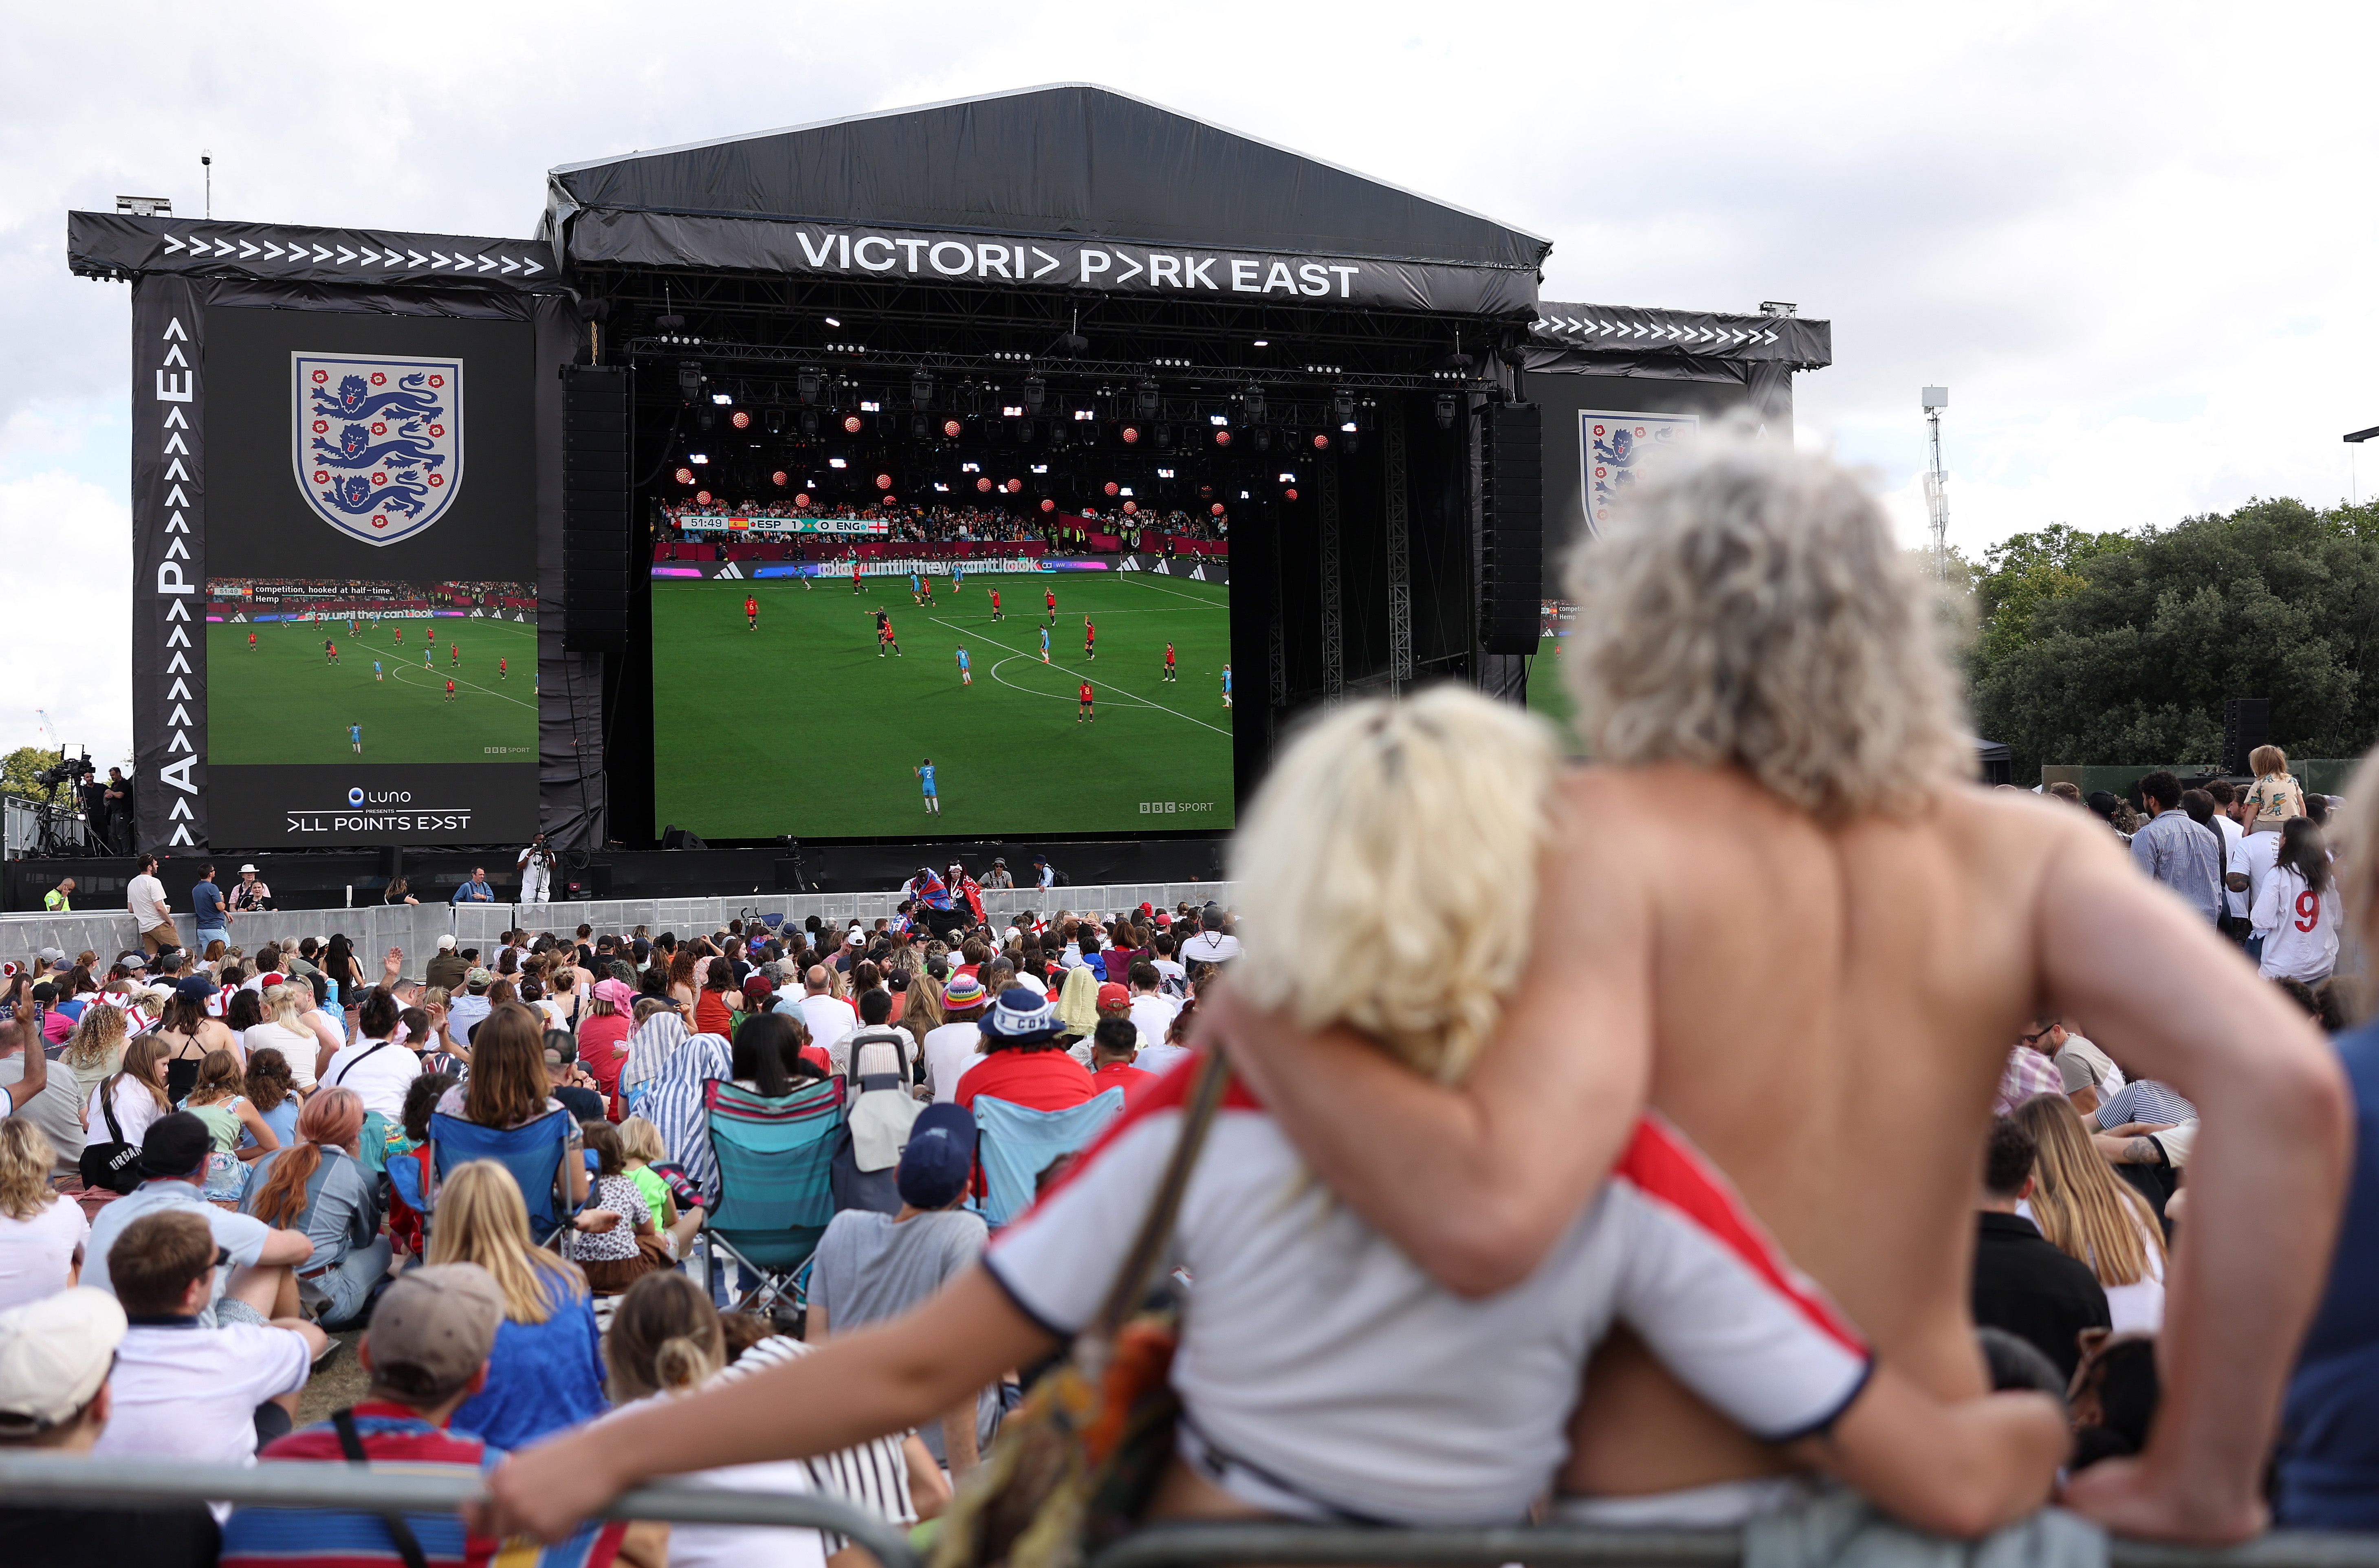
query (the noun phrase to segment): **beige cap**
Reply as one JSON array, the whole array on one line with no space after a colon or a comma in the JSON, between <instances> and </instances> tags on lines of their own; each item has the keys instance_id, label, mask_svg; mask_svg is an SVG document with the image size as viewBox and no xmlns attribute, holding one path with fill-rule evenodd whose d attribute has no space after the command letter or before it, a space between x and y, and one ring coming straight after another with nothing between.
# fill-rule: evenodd
<instances>
[{"instance_id":1,"label":"beige cap","mask_svg":"<svg viewBox=\"0 0 2379 1568\"><path fill-rule=\"evenodd\" d=\"M473 1262L417 1267L396 1277L377 1302L366 1337L373 1382L410 1401L433 1405L460 1390L489 1358L504 1309L503 1294L487 1270Z\"/></svg>"},{"instance_id":2,"label":"beige cap","mask_svg":"<svg viewBox=\"0 0 2379 1568\"><path fill-rule=\"evenodd\" d=\"M0 1434L23 1435L63 1423L89 1403L107 1380L115 1350L127 1333L127 1316L114 1295L94 1288L76 1287L0 1312Z\"/></svg>"}]
</instances>

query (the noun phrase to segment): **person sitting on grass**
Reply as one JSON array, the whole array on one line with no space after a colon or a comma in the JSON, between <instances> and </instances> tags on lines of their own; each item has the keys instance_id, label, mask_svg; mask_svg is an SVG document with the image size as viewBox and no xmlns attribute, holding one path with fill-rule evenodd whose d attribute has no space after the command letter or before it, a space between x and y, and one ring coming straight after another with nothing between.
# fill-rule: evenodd
<instances>
[{"instance_id":1,"label":"person sitting on grass","mask_svg":"<svg viewBox=\"0 0 2379 1568\"><path fill-rule=\"evenodd\" d=\"M1542 1268L1482 1302L1458 1299L1320 1184L1261 1104L1236 1089L1226 1095L1190 1177L1168 1255L1193 1277L1169 1374L1183 1405L1176 1454L1146 1511L1150 1517L1292 1515L1455 1527L1517 1524L1553 1483L1589 1351L1622 1319L1706 1400L1919 1526L1972 1536L2023 1516L2046 1502L2070 1441L2056 1402L2030 1392L1943 1402L1889 1364L1776 1249L1733 1189L1673 1127L1642 1117L1601 1192L1579 1212ZM1311 729L1282 755L1242 826L1231 859L1251 930L1279 935L1237 961L1261 1006L1296 995L1304 1023L1341 1022L1422 1083L1458 1082L1494 1028L1527 953L1508 938L1509 909L1533 906L1557 763L1549 730L1525 713L1449 686L1404 702L1355 705ZM1005 1372L1048 1357L1100 1314L1188 1127L1192 1091L1211 1092L1211 1061L1151 1091L973 1265L923 1304L882 1329L834 1338L798 1362L645 1409L511 1459L490 1479L481 1518L559 1536L627 1487L658 1475L812 1454L935 1418ZM1045 1003L1010 992L993 1015L992 1042L1058 1033ZM1347 877L1387 862L1393 842L1396 874L1433 892L1419 904L1358 895ZM1391 994L1366 956L1407 949L1477 960L1404 965ZM1300 918L1315 888L1341 900L1328 923ZM962 1082L960 1099L1005 1054L997 1049Z\"/></svg>"}]
</instances>

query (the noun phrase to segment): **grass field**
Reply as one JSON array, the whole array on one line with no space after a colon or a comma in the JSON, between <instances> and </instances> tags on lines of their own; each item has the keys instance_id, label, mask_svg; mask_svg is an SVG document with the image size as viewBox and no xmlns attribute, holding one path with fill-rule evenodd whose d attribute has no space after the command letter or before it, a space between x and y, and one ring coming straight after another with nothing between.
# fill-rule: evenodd
<instances>
[{"instance_id":1,"label":"grass field","mask_svg":"<svg viewBox=\"0 0 2379 1568\"><path fill-rule=\"evenodd\" d=\"M1228 587L1160 575L1093 573L975 576L957 595L939 578L932 611L912 605L907 577L870 577L856 597L846 580L658 581L653 585L657 831L671 823L713 838L863 837L1226 828L1233 825L1231 711L1221 701L1221 674L1229 652ZM941 814L928 817L913 768L928 755L936 764ZM879 658L872 611L888 612L903 655ZM1048 666L1040 661L1045 587L1057 595ZM1077 685L1085 678L1094 686L1096 721L1078 724ZM1084 614L1097 624L1096 660L1082 657ZM972 685L961 685L953 655L962 645L972 657ZM1177 646L1178 681L1161 679L1166 641ZM758 631L748 630L743 606L747 592L761 603ZM987 595L1000 592L1006 619L992 622ZM1145 814L1142 802L1173 802L1173 813Z\"/></svg>"},{"instance_id":2,"label":"grass field","mask_svg":"<svg viewBox=\"0 0 2379 1568\"><path fill-rule=\"evenodd\" d=\"M1563 638L1548 635L1540 638L1538 652L1530 665L1528 695L1528 707L1553 724L1560 730L1564 747L1573 753L1583 750L1572 729L1573 705L1562 673L1560 653Z\"/></svg>"},{"instance_id":3,"label":"grass field","mask_svg":"<svg viewBox=\"0 0 2379 1568\"><path fill-rule=\"evenodd\" d=\"M443 619L366 623L354 638L338 623L209 622L208 629L209 761L219 764L312 764L353 761L348 726L360 723L366 762L532 764L536 758L536 626L493 620ZM427 632L437 637L433 669L422 668L422 640ZM325 664L324 640L338 644L339 663ZM454 700L444 699L447 679L456 681ZM452 666L449 648L461 648L460 669ZM499 679L499 658L509 659L509 673ZM373 679L375 658L383 665L383 680ZM398 625L405 628L403 645L393 639Z\"/></svg>"}]
</instances>

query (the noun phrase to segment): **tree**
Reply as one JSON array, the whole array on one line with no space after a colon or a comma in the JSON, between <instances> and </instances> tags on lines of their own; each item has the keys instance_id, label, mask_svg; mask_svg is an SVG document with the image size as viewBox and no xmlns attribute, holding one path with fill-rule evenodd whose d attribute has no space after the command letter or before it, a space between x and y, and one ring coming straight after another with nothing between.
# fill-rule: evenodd
<instances>
[{"instance_id":1,"label":"tree","mask_svg":"<svg viewBox=\"0 0 2379 1568\"><path fill-rule=\"evenodd\" d=\"M25 745L9 752L0 759L0 790L21 797L45 799L48 793L47 789L36 782L36 776L44 769L56 764L61 758L61 752Z\"/></svg>"},{"instance_id":2,"label":"tree","mask_svg":"<svg viewBox=\"0 0 2379 1568\"><path fill-rule=\"evenodd\" d=\"M2156 764L2216 761L2220 753L2222 703L2232 696L2271 699L2273 737L2295 756L2354 756L2370 747L2379 722L2379 508L2338 508L2324 512L2289 500L2254 501L2230 513L2190 517L2171 528L2093 536L2057 524L1991 550L1976 599L1982 630L1969 660L1973 708L1982 733L2011 745L2019 778L2031 778L2044 763Z\"/></svg>"}]
</instances>

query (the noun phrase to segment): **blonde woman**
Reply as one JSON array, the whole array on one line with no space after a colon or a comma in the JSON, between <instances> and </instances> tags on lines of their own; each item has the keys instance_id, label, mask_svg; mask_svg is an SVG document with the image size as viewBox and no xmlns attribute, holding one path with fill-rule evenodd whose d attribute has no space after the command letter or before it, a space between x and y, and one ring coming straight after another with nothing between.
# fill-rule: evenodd
<instances>
[{"instance_id":1,"label":"blonde woman","mask_svg":"<svg viewBox=\"0 0 2379 1568\"><path fill-rule=\"evenodd\" d=\"M505 1315L489 1358L487 1385L454 1414L456 1427L481 1435L491 1446L511 1449L590 1418L605 1410L597 1323L585 1277L577 1265L531 1243L525 1204L510 1173L492 1161L465 1163L451 1171L438 1191L428 1262L475 1262L487 1269L505 1295ZM581 1221L607 1221L617 1216L582 1212Z\"/></svg>"},{"instance_id":2,"label":"blonde woman","mask_svg":"<svg viewBox=\"0 0 2379 1568\"><path fill-rule=\"evenodd\" d=\"M128 1037L123 1012L111 1006L94 1005L86 1007L75 1023L58 1060L61 1065L70 1069L84 1098L101 1080L119 1070Z\"/></svg>"},{"instance_id":3,"label":"blonde woman","mask_svg":"<svg viewBox=\"0 0 2379 1568\"><path fill-rule=\"evenodd\" d=\"M311 1094L316 1083L315 1068L322 1043L306 1020L305 1014L312 1000L310 988L284 983L265 988L260 995L262 1021L243 1031L243 1048L249 1054L267 1048L280 1051L288 1064L300 1095Z\"/></svg>"},{"instance_id":4,"label":"blonde woman","mask_svg":"<svg viewBox=\"0 0 2379 1568\"><path fill-rule=\"evenodd\" d=\"M0 1119L0 1311L71 1288L78 1282L91 1227L79 1203L61 1197L51 1186L50 1174L57 1159L56 1150L31 1121L19 1115Z\"/></svg>"},{"instance_id":5,"label":"blonde woman","mask_svg":"<svg viewBox=\"0 0 2379 1568\"><path fill-rule=\"evenodd\" d=\"M2114 1332L2159 1333L2164 1316L2166 1254L2162 1227L2144 1198L2119 1176L2097 1152L2078 1114L2063 1095L2035 1095L2017 1108L2012 1118L2033 1135L2037 1148L2030 1216L2049 1243L2090 1267L2106 1293Z\"/></svg>"},{"instance_id":6,"label":"blonde woman","mask_svg":"<svg viewBox=\"0 0 2379 1568\"><path fill-rule=\"evenodd\" d=\"M2250 751L2250 768L2256 778L2242 799L2241 828L2247 833L2280 831L2288 819L2306 815L2303 788L2288 770L2288 760L2282 748L2267 744Z\"/></svg>"},{"instance_id":7,"label":"blonde woman","mask_svg":"<svg viewBox=\"0 0 2379 1568\"><path fill-rule=\"evenodd\" d=\"M2036 1393L1943 1403L1870 1354L1861 1337L1779 1256L1733 1192L1672 1128L1643 1121L1609 1182L1536 1273L1495 1297L1467 1302L1432 1285L1400 1250L1313 1179L1299 1154L1250 1095L1226 1095L1189 1182L1169 1252L1198 1282L1184 1305L1171 1381L1184 1404L1176 1453L1150 1509L1153 1517L1359 1516L1395 1525L1464 1527L1520 1523L1554 1480L1589 1350L1621 1319L1704 1397L1919 1526L1974 1534L2043 1503L2069 1443L2058 1406ZM1556 754L1546 728L1521 711L1451 687L1402 702L1358 704L1310 730L1284 753L1244 820L1231 860L1253 940L1234 978L1264 1004L1348 1029L1418 1080L1459 1082L1493 1028L1525 957L1508 911L1530 906L1551 814ZM1093 1321L1167 1172L1195 1073L1185 1067L1161 1081L971 1268L895 1325L831 1339L799 1361L634 1412L513 1458L490 1479L497 1520L552 1536L624 1487L660 1474L810 1455L936 1418L1012 1366L1042 1360ZM1014 989L998 999L994 1034L1056 1027L1045 1002ZM1425 895L1404 902L1346 894L1347 867L1368 862ZM902 1162L963 1179L970 1152L912 1138Z\"/></svg>"}]
</instances>

